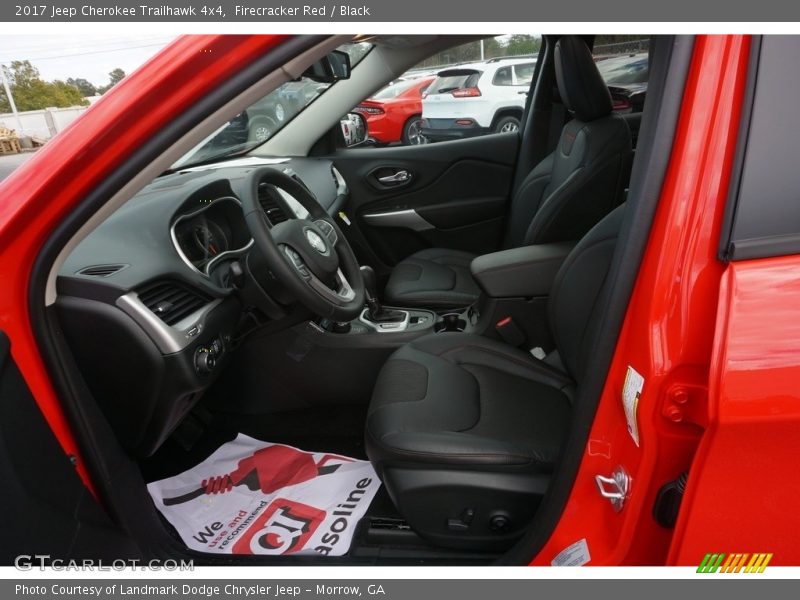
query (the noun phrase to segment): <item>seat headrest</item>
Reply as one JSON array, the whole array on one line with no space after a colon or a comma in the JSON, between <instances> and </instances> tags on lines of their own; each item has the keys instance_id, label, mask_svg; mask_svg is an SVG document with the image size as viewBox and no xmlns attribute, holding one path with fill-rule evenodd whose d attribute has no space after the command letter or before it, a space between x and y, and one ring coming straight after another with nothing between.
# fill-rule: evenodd
<instances>
[{"instance_id":1,"label":"seat headrest","mask_svg":"<svg viewBox=\"0 0 800 600\"><path fill-rule=\"evenodd\" d=\"M563 36L557 43L555 49L555 73L560 96L566 107L574 113L577 119L586 122L606 116L612 112L612 101L608 88L601 75L586 43L579 36Z\"/></svg>"}]
</instances>

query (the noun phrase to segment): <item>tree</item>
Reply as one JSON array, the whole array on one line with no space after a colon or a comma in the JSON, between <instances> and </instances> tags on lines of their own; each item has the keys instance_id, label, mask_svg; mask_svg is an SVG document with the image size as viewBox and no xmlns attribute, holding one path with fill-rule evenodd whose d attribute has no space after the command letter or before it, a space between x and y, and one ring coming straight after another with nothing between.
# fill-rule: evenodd
<instances>
[{"instance_id":1,"label":"tree","mask_svg":"<svg viewBox=\"0 0 800 600\"><path fill-rule=\"evenodd\" d=\"M649 49L649 38L640 34L638 35L599 35L594 38L594 52L595 56L610 56L622 54L645 52Z\"/></svg>"},{"instance_id":2,"label":"tree","mask_svg":"<svg viewBox=\"0 0 800 600\"><path fill-rule=\"evenodd\" d=\"M115 85L125 77L126 73L120 68L116 68L109 73L110 83L111 86Z\"/></svg>"},{"instance_id":3,"label":"tree","mask_svg":"<svg viewBox=\"0 0 800 600\"><path fill-rule=\"evenodd\" d=\"M528 55L537 53L540 46L540 39L530 35L520 34L512 35L505 41L505 55L509 56Z\"/></svg>"},{"instance_id":4,"label":"tree","mask_svg":"<svg viewBox=\"0 0 800 600\"><path fill-rule=\"evenodd\" d=\"M484 55L485 59L495 58L504 55L504 49L496 37L492 37L484 39Z\"/></svg>"},{"instance_id":5,"label":"tree","mask_svg":"<svg viewBox=\"0 0 800 600\"><path fill-rule=\"evenodd\" d=\"M9 85L17 107L19 111L39 110L49 107L65 107L88 104L79 90L75 87L59 80L48 82L42 80L39 71L28 60L23 61L12 61L8 73ZM10 112L10 104L4 93L0 99L0 112Z\"/></svg>"},{"instance_id":6,"label":"tree","mask_svg":"<svg viewBox=\"0 0 800 600\"><path fill-rule=\"evenodd\" d=\"M66 81L67 84L72 86L78 89L84 97L97 95L97 88L92 83L85 79L81 78L73 79L75 78L68 78Z\"/></svg>"},{"instance_id":7,"label":"tree","mask_svg":"<svg viewBox=\"0 0 800 600\"><path fill-rule=\"evenodd\" d=\"M541 44L541 38L528 35L492 36L483 40L484 52L484 58L488 59L508 56L537 54ZM480 41L475 41L442 51L418 64L416 68L429 68L434 69L443 65L480 61L481 57L480 46Z\"/></svg>"},{"instance_id":8,"label":"tree","mask_svg":"<svg viewBox=\"0 0 800 600\"><path fill-rule=\"evenodd\" d=\"M121 81L127 74L121 68L117 68L109 72L109 82L106 86L102 86L97 88L97 94L103 94L113 87L115 85Z\"/></svg>"}]
</instances>

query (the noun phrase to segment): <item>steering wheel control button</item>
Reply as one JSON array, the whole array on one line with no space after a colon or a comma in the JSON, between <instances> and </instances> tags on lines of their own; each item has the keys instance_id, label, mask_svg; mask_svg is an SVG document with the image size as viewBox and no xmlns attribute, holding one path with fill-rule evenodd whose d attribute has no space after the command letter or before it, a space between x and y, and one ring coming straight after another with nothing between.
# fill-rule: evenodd
<instances>
[{"instance_id":1,"label":"steering wheel control button","mask_svg":"<svg viewBox=\"0 0 800 600\"><path fill-rule=\"evenodd\" d=\"M334 228L331 223L323 219L322 219L315 222L315 224L320 231L328 238L329 242L333 245L337 244L338 237Z\"/></svg>"},{"instance_id":2,"label":"steering wheel control button","mask_svg":"<svg viewBox=\"0 0 800 600\"><path fill-rule=\"evenodd\" d=\"M284 246L284 251L289 258L296 270L305 278L310 278L310 274L304 263L302 259L298 253L288 246Z\"/></svg>"}]
</instances>

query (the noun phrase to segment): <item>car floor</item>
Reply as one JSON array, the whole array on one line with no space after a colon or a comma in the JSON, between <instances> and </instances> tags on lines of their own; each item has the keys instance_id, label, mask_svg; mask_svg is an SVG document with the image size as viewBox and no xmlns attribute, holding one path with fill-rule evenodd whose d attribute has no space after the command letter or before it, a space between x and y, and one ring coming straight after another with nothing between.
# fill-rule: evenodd
<instances>
[{"instance_id":1,"label":"car floor","mask_svg":"<svg viewBox=\"0 0 800 600\"><path fill-rule=\"evenodd\" d=\"M142 474L147 483L176 475L200 463L224 443L234 439L240 433L265 441L289 445L308 451L340 454L363 460L367 458L364 447L364 427L367 405L340 405L300 409L290 412L252 415L205 411L195 411L152 457L139 461ZM383 485L374 498L359 525L348 555L357 560L391 564L424 563L447 564L483 564L493 559L493 555L435 548L419 538L404 526L404 522ZM177 538L177 531L162 517L163 524ZM387 536L385 528L387 524L392 531ZM375 522L381 523L376 534Z\"/></svg>"},{"instance_id":2,"label":"car floor","mask_svg":"<svg viewBox=\"0 0 800 600\"><path fill-rule=\"evenodd\" d=\"M240 433L267 442L289 445L305 451L339 454L362 460L367 459L364 447L364 425L367 407L362 405L343 405L299 409L292 412L259 414L239 414L203 411L192 414L155 454L140 463L143 476L148 483L176 475L201 462L224 443L233 439Z\"/></svg>"},{"instance_id":3,"label":"car floor","mask_svg":"<svg viewBox=\"0 0 800 600\"><path fill-rule=\"evenodd\" d=\"M364 448L364 426L367 408L364 404L308 408L284 413L251 415L205 412L201 415L193 414L179 429L154 455L140 462L141 471L147 483L174 476L202 462L224 443L234 439L240 433L267 442L289 445L305 451L339 454L362 460L368 459ZM371 517L399 519L400 515L382 486L366 514Z\"/></svg>"}]
</instances>

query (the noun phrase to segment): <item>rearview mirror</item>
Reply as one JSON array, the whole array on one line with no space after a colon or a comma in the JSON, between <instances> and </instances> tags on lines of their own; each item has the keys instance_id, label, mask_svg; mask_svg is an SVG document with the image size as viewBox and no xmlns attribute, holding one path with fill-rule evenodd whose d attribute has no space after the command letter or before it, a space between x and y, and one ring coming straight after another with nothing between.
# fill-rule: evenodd
<instances>
[{"instance_id":1,"label":"rearview mirror","mask_svg":"<svg viewBox=\"0 0 800 600\"><path fill-rule=\"evenodd\" d=\"M303 74L303 76L320 83L326 83L331 84L341 79L349 79L351 71L350 57L345 51L335 50L310 66Z\"/></svg>"}]
</instances>

